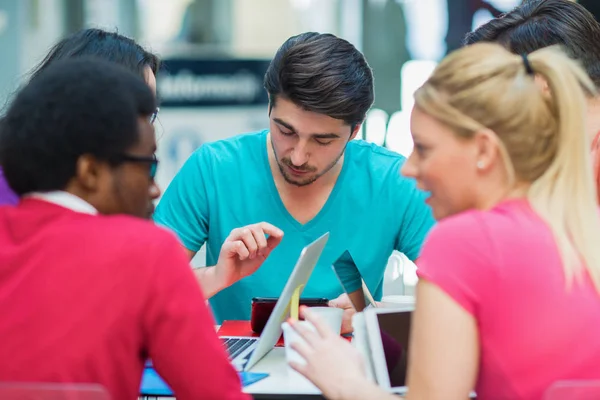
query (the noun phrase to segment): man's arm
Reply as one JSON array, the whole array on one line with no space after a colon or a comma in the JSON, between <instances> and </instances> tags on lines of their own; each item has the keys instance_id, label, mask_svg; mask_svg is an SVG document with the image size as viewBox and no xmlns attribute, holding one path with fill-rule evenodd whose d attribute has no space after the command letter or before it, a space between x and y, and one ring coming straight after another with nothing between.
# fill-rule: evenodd
<instances>
[{"instance_id":1,"label":"man's arm","mask_svg":"<svg viewBox=\"0 0 600 400\"><path fill-rule=\"evenodd\" d=\"M210 207L215 198L209 195L212 180L216 179L212 173L213 159L210 146L203 145L199 150L192 154L169 185L157 207L154 217L156 223L166 227L176 233L183 245L190 260L208 239ZM282 231L266 222L262 222L233 230L222 245L217 265L195 269L194 273L206 297L210 298L220 291L257 270L273 248L279 243L283 235Z\"/></svg>"},{"instance_id":2,"label":"man's arm","mask_svg":"<svg viewBox=\"0 0 600 400\"><path fill-rule=\"evenodd\" d=\"M153 219L157 225L162 226L175 233L185 249L190 261L205 243L208 237L209 222L211 197L207 188L212 182L215 176L211 174L212 156L208 146L203 145L192 154L177 173L166 189L156 208Z\"/></svg>"},{"instance_id":3,"label":"man's arm","mask_svg":"<svg viewBox=\"0 0 600 400\"><path fill-rule=\"evenodd\" d=\"M204 296L209 299L224 288L223 285L216 280L214 266L208 267L201 267L193 268L193 271L196 278L202 289ZM187 256L190 261L194 258L197 252L184 247L184 250Z\"/></svg>"},{"instance_id":4,"label":"man's arm","mask_svg":"<svg viewBox=\"0 0 600 400\"><path fill-rule=\"evenodd\" d=\"M218 282L215 276L214 266L209 266L207 267L201 267L193 268L193 271L196 278L202 289L204 295L208 300L224 288L222 283ZM190 261L194 258L197 252L184 247L185 252L187 255Z\"/></svg>"},{"instance_id":5,"label":"man's arm","mask_svg":"<svg viewBox=\"0 0 600 400\"><path fill-rule=\"evenodd\" d=\"M215 272L215 265L210 267L202 267L193 269L194 274L204 293L206 298L209 299L219 292L225 288L222 283L218 282Z\"/></svg>"}]
</instances>

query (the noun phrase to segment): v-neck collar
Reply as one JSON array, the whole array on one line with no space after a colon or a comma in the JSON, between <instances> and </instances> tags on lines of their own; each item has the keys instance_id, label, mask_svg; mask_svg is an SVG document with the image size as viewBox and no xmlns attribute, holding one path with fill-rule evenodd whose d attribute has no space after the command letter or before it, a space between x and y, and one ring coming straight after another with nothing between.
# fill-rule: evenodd
<instances>
[{"instance_id":1,"label":"v-neck collar","mask_svg":"<svg viewBox=\"0 0 600 400\"><path fill-rule=\"evenodd\" d=\"M309 221L304 224L301 223L292 216L285 206L277 188L275 182L268 158L267 146L269 145L268 138L269 131L265 130L262 134L262 150L263 168L265 172L268 185L272 196L280 211L295 229L302 232L307 231L316 226L319 222L327 213L334 202L336 197L340 191L346 174L348 157L350 146L346 147L344 160L341 171L327 200L319 212Z\"/></svg>"}]
</instances>

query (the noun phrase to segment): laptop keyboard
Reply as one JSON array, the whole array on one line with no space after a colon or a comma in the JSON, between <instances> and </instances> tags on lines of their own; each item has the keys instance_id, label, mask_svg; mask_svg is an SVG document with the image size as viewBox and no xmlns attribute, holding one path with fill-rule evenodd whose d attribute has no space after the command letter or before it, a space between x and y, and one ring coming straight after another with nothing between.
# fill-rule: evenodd
<instances>
[{"instance_id":1,"label":"laptop keyboard","mask_svg":"<svg viewBox=\"0 0 600 400\"><path fill-rule=\"evenodd\" d=\"M257 342L257 338L221 338L228 351L230 355L231 359L234 359L255 343Z\"/></svg>"}]
</instances>

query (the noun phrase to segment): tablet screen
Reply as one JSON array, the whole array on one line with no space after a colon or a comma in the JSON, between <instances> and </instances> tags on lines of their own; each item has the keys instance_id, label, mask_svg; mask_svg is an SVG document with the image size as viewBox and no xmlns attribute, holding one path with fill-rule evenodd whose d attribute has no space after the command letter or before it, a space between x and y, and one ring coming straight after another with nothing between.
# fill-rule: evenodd
<instances>
[{"instance_id":1,"label":"tablet screen","mask_svg":"<svg viewBox=\"0 0 600 400\"><path fill-rule=\"evenodd\" d=\"M402 311L402 312L386 313L379 313L377 316L386 363L391 387L406 386L406 379L410 325L412 311Z\"/></svg>"}]
</instances>

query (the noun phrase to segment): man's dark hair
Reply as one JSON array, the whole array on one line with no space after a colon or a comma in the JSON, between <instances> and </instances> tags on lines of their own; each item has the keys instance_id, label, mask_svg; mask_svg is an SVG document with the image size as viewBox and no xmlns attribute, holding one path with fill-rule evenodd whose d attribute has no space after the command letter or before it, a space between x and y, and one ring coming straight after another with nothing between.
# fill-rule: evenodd
<instances>
[{"instance_id":1,"label":"man's dark hair","mask_svg":"<svg viewBox=\"0 0 600 400\"><path fill-rule=\"evenodd\" d=\"M18 94L10 106L0 125L0 153L6 178L12 189L19 195L36 191L62 190L76 174L76 167L79 157L86 154L111 163L139 141L138 118L149 116L156 110L155 98L149 87L139 76L117 64L93 58L83 57L55 62L30 81Z\"/></svg>"},{"instance_id":2,"label":"man's dark hair","mask_svg":"<svg viewBox=\"0 0 600 400\"><path fill-rule=\"evenodd\" d=\"M497 42L515 54L527 54L539 49L553 45L560 45L573 58L580 62L596 85L600 87L600 25L591 13L581 5L569 0L526 0L519 6L499 18L490 21L467 35L464 42L468 45L480 42Z\"/></svg>"},{"instance_id":3,"label":"man's dark hair","mask_svg":"<svg viewBox=\"0 0 600 400\"><path fill-rule=\"evenodd\" d=\"M303 109L341 120L352 126L361 123L374 100L373 78L371 69L364 57L352 44L331 34L323 34L308 32L290 38L280 47L270 64L264 78L264 85L270 97L270 108L273 107L278 97L287 99Z\"/></svg>"},{"instance_id":4,"label":"man's dark hair","mask_svg":"<svg viewBox=\"0 0 600 400\"><path fill-rule=\"evenodd\" d=\"M110 32L95 28L88 28L69 35L53 46L51 50L38 66L34 68L31 74L34 77L54 62L63 59L85 56L94 56L109 61L117 63L132 71L136 71L140 77L145 78L145 68L149 66L155 75L156 75L160 67L160 60L156 55L147 51L131 39L115 32Z\"/></svg>"}]
</instances>

